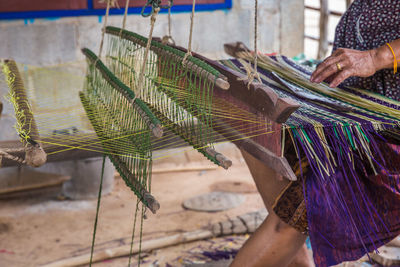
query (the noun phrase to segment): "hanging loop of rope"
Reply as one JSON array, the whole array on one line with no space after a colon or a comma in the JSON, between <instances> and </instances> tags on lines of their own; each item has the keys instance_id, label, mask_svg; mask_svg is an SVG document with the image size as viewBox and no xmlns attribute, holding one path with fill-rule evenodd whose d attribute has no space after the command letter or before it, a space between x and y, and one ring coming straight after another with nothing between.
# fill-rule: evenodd
<instances>
[{"instance_id":1,"label":"hanging loop of rope","mask_svg":"<svg viewBox=\"0 0 400 267\"><path fill-rule=\"evenodd\" d=\"M168 35L163 36L162 39L162 43L165 44L170 44L175 45L175 41L172 37L171 17L171 9L173 2L173 0L169 0L170 9L169 7L168 12Z\"/></svg>"},{"instance_id":2,"label":"hanging loop of rope","mask_svg":"<svg viewBox=\"0 0 400 267\"><path fill-rule=\"evenodd\" d=\"M255 11L254 32L254 67L252 68L250 62L248 65L244 65L247 73L247 77L242 78L238 78L238 80L247 80L248 86L249 89L251 84L255 79L259 81L258 82L262 83L262 82L257 70L258 52L257 46L258 34L258 0L255 0Z\"/></svg>"},{"instance_id":3,"label":"hanging loop of rope","mask_svg":"<svg viewBox=\"0 0 400 267\"><path fill-rule=\"evenodd\" d=\"M102 35L99 50L98 58L101 58L104 42L105 32L105 27L107 26L107 22L109 14L109 11L111 6L113 7L117 5L117 0L103 0L101 3L107 2L106 12L103 26L102 31Z\"/></svg>"},{"instance_id":4,"label":"hanging loop of rope","mask_svg":"<svg viewBox=\"0 0 400 267\"><path fill-rule=\"evenodd\" d=\"M161 0L147 0L147 2L143 7L141 13L141 14L143 17L147 17L152 16L156 9L167 9L171 8L173 4L173 0L169 0L169 1L168 5L161 5ZM145 13L145 11L147 7L151 7L151 11L149 13Z\"/></svg>"},{"instance_id":5,"label":"hanging loop of rope","mask_svg":"<svg viewBox=\"0 0 400 267\"><path fill-rule=\"evenodd\" d=\"M146 69L146 65L150 49L154 27L156 20L157 14L159 13L160 9L161 8L156 8L153 13L151 17L151 23L150 30L146 47L144 55L144 60L143 60L137 85L136 96L136 97L140 98L140 94L141 90L144 80L144 76Z\"/></svg>"},{"instance_id":6,"label":"hanging loop of rope","mask_svg":"<svg viewBox=\"0 0 400 267\"><path fill-rule=\"evenodd\" d=\"M195 8L195 0L193 0L192 7L191 19L190 32L188 46L187 52L184 57L182 63L184 66L186 63L186 59L187 61L188 56L192 56L191 49L192 40L193 26L194 22Z\"/></svg>"},{"instance_id":7,"label":"hanging loop of rope","mask_svg":"<svg viewBox=\"0 0 400 267\"><path fill-rule=\"evenodd\" d=\"M126 0L126 3L124 13L123 21L122 25L122 29L125 29L126 25L126 20L128 11L129 5L130 0ZM122 33L122 30L121 31Z\"/></svg>"}]
</instances>

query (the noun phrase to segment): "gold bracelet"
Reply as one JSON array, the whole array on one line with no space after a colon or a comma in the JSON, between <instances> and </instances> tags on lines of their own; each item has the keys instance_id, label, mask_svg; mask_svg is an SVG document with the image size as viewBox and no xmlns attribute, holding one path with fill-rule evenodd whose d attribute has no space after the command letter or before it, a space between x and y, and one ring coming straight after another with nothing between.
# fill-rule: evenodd
<instances>
[{"instance_id":1,"label":"gold bracelet","mask_svg":"<svg viewBox=\"0 0 400 267\"><path fill-rule=\"evenodd\" d=\"M386 43L387 47L388 46L392 53L394 58L393 67L393 73L396 74L397 72L397 61L395 53L392 47L389 43Z\"/></svg>"}]
</instances>

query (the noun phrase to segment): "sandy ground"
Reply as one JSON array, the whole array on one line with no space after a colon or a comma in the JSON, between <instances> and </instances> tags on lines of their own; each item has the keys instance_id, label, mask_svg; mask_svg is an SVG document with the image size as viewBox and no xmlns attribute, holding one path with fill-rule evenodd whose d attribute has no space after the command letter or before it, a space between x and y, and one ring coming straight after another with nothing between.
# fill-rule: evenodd
<instances>
[{"instance_id":1,"label":"sandy ground","mask_svg":"<svg viewBox=\"0 0 400 267\"><path fill-rule=\"evenodd\" d=\"M96 200L80 201L57 201L58 190L44 190L23 198L0 200L0 266L36 266L59 259L89 252L92 238L92 232L96 206ZM152 192L161 204L161 208L156 215L148 214L148 218L145 222L143 236L144 240L198 229L221 220L248 212L257 210L263 207L261 199L257 193L251 177L246 166L238 156L229 172L222 169L190 172L161 173L153 175ZM98 248L108 248L129 242L130 238L136 201L131 191L126 186L118 176L115 181L115 188L112 193L102 198L96 242ZM209 192L213 184L226 181L245 183L253 189L251 193L247 193L245 203L236 208L223 212L208 213L185 210L181 205L184 200L193 196ZM146 261L151 262L158 260L160 266L164 266L168 262L176 262L172 266L181 265L185 252L201 244L197 242L192 244L158 251L153 255L149 254ZM127 257L98 264L98 266L127 266ZM234 246L228 242L227 246Z\"/></svg>"}]
</instances>

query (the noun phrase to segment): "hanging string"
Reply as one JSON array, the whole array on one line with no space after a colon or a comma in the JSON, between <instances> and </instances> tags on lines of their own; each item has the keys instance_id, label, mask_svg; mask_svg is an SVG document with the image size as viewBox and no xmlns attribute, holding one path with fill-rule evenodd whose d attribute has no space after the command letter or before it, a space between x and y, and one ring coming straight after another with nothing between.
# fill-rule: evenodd
<instances>
[{"instance_id":1,"label":"hanging string","mask_svg":"<svg viewBox=\"0 0 400 267\"><path fill-rule=\"evenodd\" d=\"M135 233L136 229L137 215L139 208L140 199L138 197L134 214L134 220L132 232L131 241L130 247L129 258L128 266L131 266L131 262L133 253L133 249Z\"/></svg>"},{"instance_id":2,"label":"hanging string","mask_svg":"<svg viewBox=\"0 0 400 267\"><path fill-rule=\"evenodd\" d=\"M99 188L98 198L96 210L96 215L94 225L93 233L92 238L91 253L89 266L91 266L93 261L93 256L94 250L95 240L97 229L98 218L100 206L102 191L102 187L104 175L105 163L105 161L106 157L104 153L103 155L102 168L101 172L101 176Z\"/></svg>"},{"instance_id":3,"label":"hanging string","mask_svg":"<svg viewBox=\"0 0 400 267\"><path fill-rule=\"evenodd\" d=\"M255 52L254 66L255 74L260 83L262 83L257 71L258 50L257 46L258 34L258 0L255 0L255 13L254 30L254 54Z\"/></svg>"},{"instance_id":4,"label":"hanging string","mask_svg":"<svg viewBox=\"0 0 400 267\"><path fill-rule=\"evenodd\" d=\"M101 37L99 53L99 58L101 58L101 52L103 51L104 37L105 32L106 34L106 29L108 16L110 12L110 8L111 2L115 2L115 0L108 0L107 2L106 15L104 19L103 29L102 27L101 32Z\"/></svg>"},{"instance_id":5,"label":"hanging string","mask_svg":"<svg viewBox=\"0 0 400 267\"><path fill-rule=\"evenodd\" d=\"M171 43L171 44L175 45L175 42L173 38L172 38L171 15L172 0L169 0L170 9L169 7L168 10L168 35L165 35L162 39L162 43L165 44Z\"/></svg>"},{"instance_id":6,"label":"hanging string","mask_svg":"<svg viewBox=\"0 0 400 267\"><path fill-rule=\"evenodd\" d=\"M254 31L254 66L252 69L251 64L252 63L244 64L244 65L247 75L247 77L237 79L240 80L246 80L247 78L248 88L250 88L250 84L256 79L261 83L263 83L262 82L257 70L258 52L257 44L258 36L258 0L255 0L255 10Z\"/></svg>"},{"instance_id":7,"label":"hanging string","mask_svg":"<svg viewBox=\"0 0 400 267\"><path fill-rule=\"evenodd\" d=\"M191 52L192 36L194 20L195 8L195 4L196 0L193 0L192 7L191 19L190 32L188 46L187 52L184 57L182 63L183 64L185 64L187 59L187 57L192 55Z\"/></svg>"},{"instance_id":8,"label":"hanging string","mask_svg":"<svg viewBox=\"0 0 400 267\"><path fill-rule=\"evenodd\" d=\"M152 11L151 22L151 26L149 35L145 51L144 55L144 59L141 68L139 78L137 85L138 90L137 90L135 98L140 98L140 94L142 86L144 81L144 77L145 69L151 44L154 27L156 21L156 17L160 10L159 6Z\"/></svg>"},{"instance_id":9,"label":"hanging string","mask_svg":"<svg viewBox=\"0 0 400 267\"><path fill-rule=\"evenodd\" d=\"M128 12L129 4L130 0L126 0L126 2L124 14L122 26L121 33L122 31L123 30L124 30L126 26L126 20Z\"/></svg>"}]
</instances>

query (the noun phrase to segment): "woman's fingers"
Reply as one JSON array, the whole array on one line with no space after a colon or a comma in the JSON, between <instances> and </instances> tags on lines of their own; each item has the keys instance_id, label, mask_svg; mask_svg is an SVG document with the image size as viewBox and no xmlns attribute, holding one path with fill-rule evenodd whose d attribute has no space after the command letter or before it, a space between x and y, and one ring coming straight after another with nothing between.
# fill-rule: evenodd
<instances>
[{"instance_id":1,"label":"woman's fingers","mask_svg":"<svg viewBox=\"0 0 400 267\"><path fill-rule=\"evenodd\" d=\"M330 76L334 74L344 68L344 64L342 61L342 56L338 55L340 56L332 56L326 59L324 62L320 64L310 78L311 82L319 83L323 81Z\"/></svg>"},{"instance_id":2,"label":"woman's fingers","mask_svg":"<svg viewBox=\"0 0 400 267\"><path fill-rule=\"evenodd\" d=\"M316 69L312 74L310 78L311 81L314 82L315 78L324 70L331 60L332 61L335 57L333 56L329 56L331 57L326 58L323 62L318 65Z\"/></svg>"},{"instance_id":3,"label":"woman's fingers","mask_svg":"<svg viewBox=\"0 0 400 267\"><path fill-rule=\"evenodd\" d=\"M343 82L343 81L351 76L352 76L352 72L350 68L345 68L336 75L331 82L330 81L329 87L334 88L336 87Z\"/></svg>"},{"instance_id":4,"label":"woman's fingers","mask_svg":"<svg viewBox=\"0 0 400 267\"><path fill-rule=\"evenodd\" d=\"M334 78L330 84L331 87L335 87L337 86L346 79L351 76L367 77L372 75L376 72L377 68L375 65L372 54L373 50L367 51L361 51L349 49L338 49L329 57L320 64L311 76L310 79L311 82L319 83L325 81L329 77L333 76Z\"/></svg>"}]
</instances>

